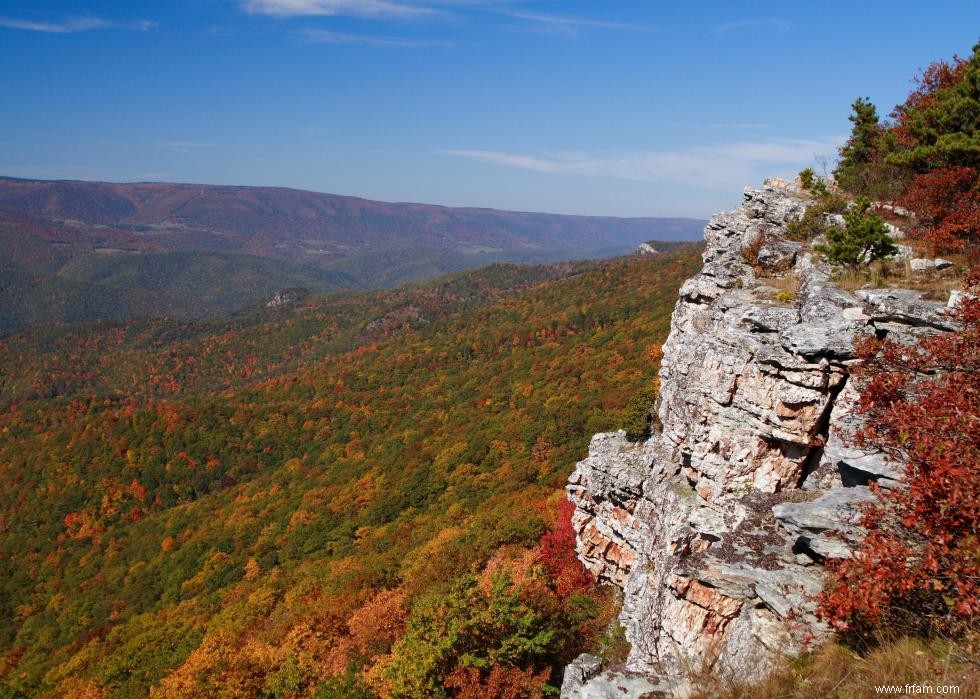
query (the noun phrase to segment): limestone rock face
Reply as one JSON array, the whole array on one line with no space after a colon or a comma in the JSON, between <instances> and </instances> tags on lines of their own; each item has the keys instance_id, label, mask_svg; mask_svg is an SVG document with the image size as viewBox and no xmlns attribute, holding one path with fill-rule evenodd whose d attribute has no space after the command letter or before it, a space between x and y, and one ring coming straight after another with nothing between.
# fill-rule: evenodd
<instances>
[{"instance_id":1,"label":"limestone rock face","mask_svg":"<svg viewBox=\"0 0 980 699\"><path fill-rule=\"evenodd\" d=\"M633 648L623 672L643 675L668 694L683 695L686 677L705 670L746 680L762 676L781 658L800 652L807 640L828 633L814 615L814 596L823 588L825 560L848 557L863 535L858 523L862 505L872 499L869 482L900 488L901 469L882 454L864 452L849 445L848 435L861 425L853 409L858 390L849 379L855 360L855 344L865 337L890 335L904 341L952 328L945 304L924 300L914 291L887 289L847 292L832 285L829 273L800 245L783 238L787 222L802 215L808 203L789 183L768 181L761 189L746 189L742 206L712 218L706 229L703 270L681 287L661 365L661 393L655 408L661 429L645 442L630 442L624 432L594 435L588 457L579 463L568 484L580 558L597 577L624 588L621 621ZM583 687L601 688L613 676L600 673L562 696L639 696L621 692L583 694Z\"/></svg>"},{"instance_id":2,"label":"limestone rock face","mask_svg":"<svg viewBox=\"0 0 980 699\"><path fill-rule=\"evenodd\" d=\"M279 290L266 302L265 307L270 308L277 309L291 306L297 302L310 295L311 292L307 289L300 287L296 287Z\"/></svg>"}]
</instances>

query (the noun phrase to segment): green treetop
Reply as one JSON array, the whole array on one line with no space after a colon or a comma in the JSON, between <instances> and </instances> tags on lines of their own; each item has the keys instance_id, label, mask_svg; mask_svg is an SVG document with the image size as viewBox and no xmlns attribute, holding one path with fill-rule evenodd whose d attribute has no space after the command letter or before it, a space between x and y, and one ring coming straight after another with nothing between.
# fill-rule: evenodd
<instances>
[{"instance_id":1,"label":"green treetop","mask_svg":"<svg viewBox=\"0 0 980 699\"><path fill-rule=\"evenodd\" d=\"M853 125L851 135L841 150L841 158L834 175L840 186L849 191L859 191L865 188L866 181L878 155L882 131L875 105L866 98L859 98L852 105L853 113L849 119Z\"/></svg>"},{"instance_id":2,"label":"green treetop","mask_svg":"<svg viewBox=\"0 0 980 699\"><path fill-rule=\"evenodd\" d=\"M825 255L831 263L854 266L895 255L898 251L882 217L872 211L870 201L863 197L856 200L845 216L845 228L833 227L826 233L827 244L814 246L814 248Z\"/></svg>"}]
</instances>

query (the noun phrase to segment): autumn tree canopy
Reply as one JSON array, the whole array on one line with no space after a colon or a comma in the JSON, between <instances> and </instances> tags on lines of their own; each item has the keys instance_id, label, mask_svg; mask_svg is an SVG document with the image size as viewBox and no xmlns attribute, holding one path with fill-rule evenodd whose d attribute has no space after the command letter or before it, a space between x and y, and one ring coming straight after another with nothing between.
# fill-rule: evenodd
<instances>
[{"instance_id":1,"label":"autumn tree canopy","mask_svg":"<svg viewBox=\"0 0 980 699\"><path fill-rule=\"evenodd\" d=\"M835 173L838 182L845 190L879 199L892 199L915 213L917 219L911 231L938 252L959 250L976 245L980 228L980 83L980 46L978 42L969 58L935 62L918 77L917 86L903 103L895 108L886 122L879 122L875 106L865 99L859 99L853 104L852 135L841 150L841 158Z\"/></svg>"},{"instance_id":2,"label":"autumn tree canopy","mask_svg":"<svg viewBox=\"0 0 980 699\"><path fill-rule=\"evenodd\" d=\"M0 616L11 622L0 626L0 695L77 697L306 696L349 698L389 696L529 697L554 694L560 666L603 634L614 608L577 561L563 484L594 432L618 428L632 419L631 397L652 389L678 286L701 265L693 247L659 256L548 266L497 265L427 284L386 291L308 298L294 309L257 311L207 323L137 320L32 329L0 340ZM444 627L458 631L450 642L441 641Z\"/></svg>"}]
</instances>

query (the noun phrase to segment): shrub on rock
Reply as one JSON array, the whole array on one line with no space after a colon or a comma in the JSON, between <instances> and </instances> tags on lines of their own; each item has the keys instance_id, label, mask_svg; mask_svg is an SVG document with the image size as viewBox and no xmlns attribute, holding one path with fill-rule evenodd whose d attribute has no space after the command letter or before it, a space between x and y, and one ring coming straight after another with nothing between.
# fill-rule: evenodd
<instances>
[{"instance_id":1,"label":"shrub on rock","mask_svg":"<svg viewBox=\"0 0 980 699\"><path fill-rule=\"evenodd\" d=\"M871 210L871 202L865 198L859 198L844 216L845 228L833 227L826 231L827 244L818 244L813 247L825 255L831 263L853 266L893 256L899 252L883 218Z\"/></svg>"},{"instance_id":2,"label":"shrub on rock","mask_svg":"<svg viewBox=\"0 0 980 699\"><path fill-rule=\"evenodd\" d=\"M858 374L866 380L859 405L867 421L857 441L880 449L905 466L906 487L879 491L882 503L868 510L862 523L870 532L851 559L832 565L834 578L820 599L822 616L838 629L860 633L887 623L907 632L960 632L980 617L980 388L980 299L966 295L956 304L960 331L925 338L915 347L887 341L868 341L860 350L865 361ZM974 275L974 294L980 284L980 276Z\"/></svg>"}]
</instances>

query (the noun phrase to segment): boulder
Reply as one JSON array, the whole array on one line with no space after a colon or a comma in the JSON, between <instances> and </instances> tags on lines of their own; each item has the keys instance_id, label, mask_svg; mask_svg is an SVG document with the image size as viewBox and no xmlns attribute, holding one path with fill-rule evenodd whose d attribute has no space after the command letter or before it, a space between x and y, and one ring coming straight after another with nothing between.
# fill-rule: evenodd
<instances>
[{"instance_id":1,"label":"boulder","mask_svg":"<svg viewBox=\"0 0 980 699\"><path fill-rule=\"evenodd\" d=\"M908 246L900 244L896 244L897 251L893 258L897 260L910 260L916 257L914 249Z\"/></svg>"},{"instance_id":2,"label":"boulder","mask_svg":"<svg viewBox=\"0 0 980 699\"><path fill-rule=\"evenodd\" d=\"M905 289L869 289L856 292L858 297L865 301L871 308L870 315L873 322L895 322L906 325L919 326L928 326L947 331L952 330L954 326L947 313L945 304L923 299L923 292Z\"/></svg>"},{"instance_id":3,"label":"boulder","mask_svg":"<svg viewBox=\"0 0 980 699\"><path fill-rule=\"evenodd\" d=\"M581 654L565 667L561 689L561 696L571 698L579 699L583 697L582 692L583 686L598 673L601 667L601 661L599 657L589 654Z\"/></svg>"},{"instance_id":4,"label":"boulder","mask_svg":"<svg viewBox=\"0 0 980 699\"><path fill-rule=\"evenodd\" d=\"M913 272L923 273L924 272L941 271L952 267L954 263L948 260L941 258L928 259L926 258L914 258L909 260L910 267Z\"/></svg>"},{"instance_id":5,"label":"boulder","mask_svg":"<svg viewBox=\"0 0 980 699\"><path fill-rule=\"evenodd\" d=\"M802 246L798 243L771 236L767 236L758 250L757 255L758 264L764 269L771 272L783 272L793 268Z\"/></svg>"},{"instance_id":6,"label":"boulder","mask_svg":"<svg viewBox=\"0 0 980 699\"><path fill-rule=\"evenodd\" d=\"M568 699L618 699L641 698L650 699L671 696L671 686L642 674L619 670L602 674L567 692L563 683L561 697Z\"/></svg>"},{"instance_id":7,"label":"boulder","mask_svg":"<svg viewBox=\"0 0 980 699\"><path fill-rule=\"evenodd\" d=\"M888 222L884 222L890 236L896 240L903 240L906 236L903 230L895 225Z\"/></svg>"},{"instance_id":8,"label":"boulder","mask_svg":"<svg viewBox=\"0 0 980 699\"><path fill-rule=\"evenodd\" d=\"M962 290L953 290L950 294L947 304L947 309L955 309L961 300L968 299L972 299L977 298L972 294Z\"/></svg>"}]
</instances>

